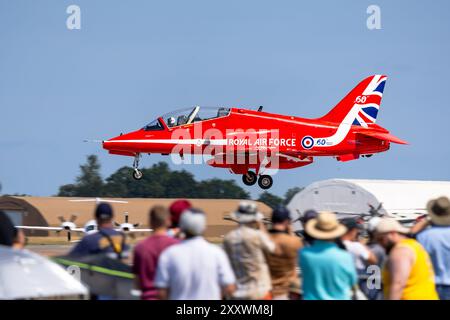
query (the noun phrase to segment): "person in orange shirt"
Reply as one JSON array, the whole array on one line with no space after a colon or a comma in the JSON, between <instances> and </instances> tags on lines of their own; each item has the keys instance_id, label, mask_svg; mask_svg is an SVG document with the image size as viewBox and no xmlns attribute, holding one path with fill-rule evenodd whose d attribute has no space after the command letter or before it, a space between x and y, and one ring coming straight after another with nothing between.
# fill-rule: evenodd
<instances>
[{"instance_id":1,"label":"person in orange shirt","mask_svg":"<svg viewBox=\"0 0 450 320\"><path fill-rule=\"evenodd\" d=\"M388 259L385 265L383 272L384 295L385 299L394 300L438 300L438 295L435 286L433 269L430 258L428 254L419 242L406 236L410 230L401 226L399 222L391 218L382 218L375 228L375 233L377 241L385 248L388 254Z\"/></svg>"},{"instance_id":2,"label":"person in orange shirt","mask_svg":"<svg viewBox=\"0 0 450 320\"><path fill-rule=\"evenodd\" d=\"M272 226L269 233L271 239L279 248L279 252L277 255L269 253L266 253L266 259L268 264L272 282L272 295L274 300L289 300L290 286L299 282L299 278L297 273L298 263L298 250L303 247L301 239L292 232L290 211L285 206L279 206L272 211Z\"/></svg>"}]
</instances>

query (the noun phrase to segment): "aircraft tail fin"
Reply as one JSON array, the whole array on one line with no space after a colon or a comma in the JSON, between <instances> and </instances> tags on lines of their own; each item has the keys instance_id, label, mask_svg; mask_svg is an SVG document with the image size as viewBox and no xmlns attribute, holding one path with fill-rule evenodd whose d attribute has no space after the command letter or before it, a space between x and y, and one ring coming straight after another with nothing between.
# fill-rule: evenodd
<instances>
[{"instance_id":1,"label":"aircraft tail fin","mask_svg":"<svg viewBox=\"0 0 450 320\"><path fill-rule=\"evenodd\" d=\"M372 75L363 80L338 103L332 110L318 120L339 123L345 121L351 124L366 127L370 124L376 122L376 120L380 106L385 84L386 82L387 76L383 75Z\"/></svg>"}]
</instances>

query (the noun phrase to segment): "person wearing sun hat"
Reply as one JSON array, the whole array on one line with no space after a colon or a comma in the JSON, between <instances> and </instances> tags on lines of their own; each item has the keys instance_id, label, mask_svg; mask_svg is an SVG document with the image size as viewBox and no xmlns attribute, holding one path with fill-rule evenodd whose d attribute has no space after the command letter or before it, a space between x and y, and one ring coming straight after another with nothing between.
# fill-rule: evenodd
<instances>
[{"instance_id":1,"label":"person wearing sun hat","mask_svg":"<svg viewBox=\"0 0 450 320\"><path fill-rule=\"evenodd\" d=\"M428 253L432 261L435 275L436 288L441 300L450 300L450 215L450 200L446 197L439 197L428 202L427 209L431 226L418 234L416 237Z\"/></svg>"},{"instance_id":2,"label":"person wearing sun hat","mask_svg":"<svg viewBox=\"0 0 450 320\"><path fill-rule=\"evenodd\" d=\"M392 218L382 218L375 228L375 236L377 240L385 249L388 254L388 257L382 272L384 298L390 300L438 300L438 295L435 287L434 278L434 273L429 255L419 242L414 239L407 237L410 233L410 229L403 226L396 220Z\"/></svg>"},{"instance_id":3,"label":"person wearing sun hat","mask_svg":"<svg viewBox=\"0 0 450 320\"><path fill-rule=\"evenodd\" d=\"M305 231L316 240L310 246L300 250L299 264L302 272L303 298L306 300L349 300L352 296L352 290L357 283L357 273L352 255L339 247L334 241L345 234L347 230L345 226L339 223L335 214L331 212L319 212L318 217L308 221L305 226Z\"/></svg>"},{"instance_id":4,"label":"person wearing sun hat","mask_svg":"<svg viewBox=\"0 0 450 320\"><path fill-rule=\"evenodd\" d=\"M239 204L238 209L231 214L231 218L239 224L238 227L226 234L224 240L224 248L229 258L237 280L237 289L233 294L233 298L245 300L255 299L259 300L272 298L272 286L270 273L266 257L267 254L278 254L278 247L270 238L262 222L264 215L258 211L255 202L244 201Z\"/></svg>"}]
</instances>

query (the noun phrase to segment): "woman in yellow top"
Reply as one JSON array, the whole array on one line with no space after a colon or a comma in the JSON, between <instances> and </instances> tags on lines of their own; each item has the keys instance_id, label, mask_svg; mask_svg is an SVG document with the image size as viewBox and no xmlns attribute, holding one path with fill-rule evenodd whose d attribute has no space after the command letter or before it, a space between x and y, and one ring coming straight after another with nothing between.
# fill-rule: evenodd
<instances>
[{"instance_id":1,"label":"woman in yellow top","mask_svg":"<svg viewBox=\"0 0 450 320\"><path fill-rule=\"evenodd\" d=\"M422 246L416 240L405 237L409 230L401 226L396 220L388 218L382 218L378 224L375 230L378 242L387 250L389 256L383 271L383 279L385 299L394 300L438 300L438 295L435 288L434 274L430 258L428 254Z\"/></svg>"}]
</instances>

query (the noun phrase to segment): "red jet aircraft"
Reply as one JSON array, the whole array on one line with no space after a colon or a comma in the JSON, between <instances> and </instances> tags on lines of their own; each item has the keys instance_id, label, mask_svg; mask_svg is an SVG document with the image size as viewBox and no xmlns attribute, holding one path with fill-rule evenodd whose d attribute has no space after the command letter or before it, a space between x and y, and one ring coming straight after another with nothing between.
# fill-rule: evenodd
<instances>
[{"instance_id":1,"label":"red jet aircraft","mask_svg":"<svg viewBox=\"0 0 450 320\"><path fill-rule=\"evenodd\" d=\"M263 189L269 189L273 183L272 177L265 173L266 169L288 169L305 166L312 163L314 157L327 156L335 157L339 161L348 161L386 151L390 148L390 143L407 144L406 142L390 134L389 131L375 124L387 77L383 75L373 75L363 80L329 112L321 118L309 119L263 112L261 107L257 110L221 107L217 108L196 107L177 111L161 116L141 129L103 141L103 148L116 155L134 156L133 177L138 180L142 178L142 172L138 169L140 156L142 153L179 154L183 160L185 154L199 154L209 156L208 164L214 167L228 168L232 173L241 174L245 185L257 184Z\"/></svg>"}]
</instances>

